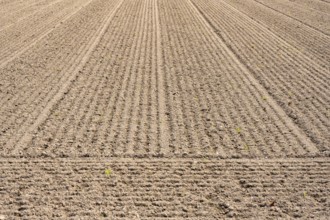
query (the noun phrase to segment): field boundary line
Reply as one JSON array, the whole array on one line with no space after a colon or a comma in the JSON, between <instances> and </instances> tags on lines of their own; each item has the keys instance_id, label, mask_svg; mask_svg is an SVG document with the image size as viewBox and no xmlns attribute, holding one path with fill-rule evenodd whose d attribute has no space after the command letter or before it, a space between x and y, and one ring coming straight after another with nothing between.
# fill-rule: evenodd
<instances>
[{"instance_id":1,"label":"field boundary line","mask_svg":"<svg viewBox=\"0 0 330 220\"><path fill-rule=\"evenodd\" d=\"M205 26L212 30L212 32L216 36L219 43L224 48L227 53L242 71L246 79L250 82L252 86L254 86L257 91L258 89L260 93L265 94L269 97L268 102L269 106L271 106L273 110L277 113L280 118L283 118L286 124L299 139L304 142L312 153L316 153L320 151L318 149L312 141L298 125L294 123L290 117L286 113L284 110L269 93L250 72L254 72L246 65L244 63L230 46L226 44L222 36L216 32L217 29L209 20L191 0L186 0L191 6L191 8L195 11L197 16L201 17L200 21L205 24Z\"/></svg>"},{"instance_id":2,"label":"field boundary line","mask_svg":"<svg viewBox=\"0 0 330 220\"><path fill-rule=\"evenodd\" d=\"M160 151L166 153L168 152L166 152L169 147L169 128L167 120L166 111L166 100L165 94L166 96L164 81L164 72L162 69L163 64L162 60L162 53L161 32L160 17L158 9L158 0L154 0L155 2L155 6L154 12L156 28L156 40L157 62L157 79L158 83L157 86L158 94L157 92L158 98L158 109L159 113L158 117L159 123L159 137Z\"/></svg>"},{"instance_id":3,"label":"field boundary line","mask_svg":"<svg viewBox=\"0 0 330 220\"><path fill-rule=\"evenodd\" d=\"M317 28L302 21L294 17L284 13L267 5L256 0L253 0L259 4L263 5L263 6L268 8L276 12L292 19L297 21L302 24L311 28L327 36L330 36L330 34L327 33Z\"/></svg>"},{"instance_id":4,"label":"field boundary line","mask_svg":"<svg viewBox=\"0 0 330 220\"><path fill-rule=\"evenodd\" d=\"M85 54L80 62L73 70L71 74L51 99L46 105L43 110L32 125L27 128L22 137L18 139L18 143L14 144L14 148L12 151L15 155L15 151L18 146L23 146L28 144L32 140L34 131L46 120L54 106L60 101L65 93L69 88L72 83L77 76L81 69L86 64L92 53L102 38L108 27L112 19L124 1L125 0L121 0L108 16L108 17L96 33L97 33L96 37L91 39L88 44L90 45Z\"/></svg>"},{"instance_id":5,"label":"field boundary line","mask_svg":"<svg viewBox=\"0 0 330 220\"><path fill-rule=\"evenodd\" d=\"M108 157L106 158L63 158L47 159L41 158L43 159L37 158L0 158L0 163L51 163L105 163L122 162L126 163L143 161L144 162L169 162L167 163L176 162L189 162L194 163L194 161L199 162L217 162L225 164L228 162L241 162L254 163L252 162L261 163L271 163L288 162L307 163L314 162L316 163L321 162L325 162L330 164L330 157L294 158L270 158L266 159L262 158L258 159L237 158L229 159L202 158L157 158L159 157L151 158L134 158L112 157Z\"/></svg>"},{"instance_id":6,"label":"field boundary line","mask_svg":"<svg viewBox=\"0 0 330 220\"><path fill-rule=\"evenodd\" d=\"M8 58L1 61L0 62L0 69L5 67L8 63L12 61L21 55L29 49L35 45L45 37L53 31L58 27L68 20L77 13L88 5L95 0L89 0L88 2L83 5L73 12L74 13L69 14L62 19L55 25L47 31L41 35L33 41L30 44L23 48L19 51L14 52L12 56Z\"/></svg>"}]
</instances>

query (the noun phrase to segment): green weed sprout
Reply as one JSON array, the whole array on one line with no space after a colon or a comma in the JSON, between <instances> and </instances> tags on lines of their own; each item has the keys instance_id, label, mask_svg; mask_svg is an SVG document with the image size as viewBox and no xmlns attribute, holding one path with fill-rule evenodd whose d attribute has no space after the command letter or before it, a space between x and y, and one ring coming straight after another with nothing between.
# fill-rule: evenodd
<instances>
[{"instance_id":1,"label":"green weed sprout","mask_svg":"<svg viewBox=\"0 0 330 220\"><path fill-rule=\"evenodd\" d=\"M105 175L108 176L110 176L112 172L112 170L110 169L106 169L105 171Z\"/></svg>"},{"instance_id":2,"label":"green weed sprout","mask_svg":"<svg viewBox=\"0 0 330 220\"><path fill-rule=\"evenodd\" d=\"M266 96L262 96L262 98L265 102L267 99L267 97Z\"/></svg>"},{"instance_id":3,"label":"green weed sprout","mask_svg":"<svg viewBox=\"0 0 330 220\"><path fill-rule=\"evenodd\" d=\"M250 149L248 145L246 144L244 144L244 150L249 151Z\"/></svg>"},{"instance_id":4,"label":"green weed sprout","mask_svg":"<svg viewBox=\"0 0 330 220\"><path fill-rule=\"evenodd\" d=\"M305 190L303 193L304 198L308 197L307 196L307 192Z\"/></svg>"},{"instance_id":5,"label":"green weed sprout","mask_svg":"<svg viewBox=\"0 0 330 220\"><path fill-rule=\"evenodd\" d=\"M235 129L238 134L241 133L241 129L242 128L238 127Z\"/></svg>"}]
</instances>

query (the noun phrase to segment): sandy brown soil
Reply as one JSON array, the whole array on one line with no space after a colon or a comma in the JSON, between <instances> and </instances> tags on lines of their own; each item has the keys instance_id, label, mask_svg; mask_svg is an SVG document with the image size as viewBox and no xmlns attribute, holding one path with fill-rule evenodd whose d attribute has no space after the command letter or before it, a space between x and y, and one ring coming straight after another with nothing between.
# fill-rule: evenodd
<instances>
[{"instance_id":1,"label":"sandy brown soil","mask_svg":"<svg viewBox=\"0 0 330 220\"><path fill-rule=\"evenodd\" d=\"M274 34L280 37L285 41L298 49L302 53L314 61L327 68L330 68L330 63L328 62L330 58L330 36L324 34L317 30L305 25L301 25L301 22L290 17L280 13L253 0L242 1L236 0L226 0L227 3L233 6L238 10L268 29ZM321 1L309 1L296 1L297 4L303 4L310 3L305 8L311 8L320 10L323 12L328 12L325 17L330 17L330 4L327 4Z\"/></svg>"},{"instance_id":2,"label":"sandy brown soil","mask_svg":"<svg viewBox=\"0 0 330 220\"><path fill-rule=\"evenodd\" d=\"M326 219L330 212L330 114L330 48L330 5L327 1L253 0L181 0L40 0L14 1L0 0L0 219L102 218L109 219L268 219L281 218ZM111 168L111 174L104 173Z\"/></svg>"},{"instance_id":3,"label":"sandy brown soil","mask_svg":"<svg viewBox=\"0 0 330 220\"><path fill-rule=\"evenodd\" d=\"M330 174L330 161L322 159L245 160L174 159L112 159L95 162L95 160L62 160L58 161L40 160L8 160L0 162L2 171L1 175L2 185L0 189L2 214L12 219L21 217L32 218L57 218L136 219L212 219L233 218L240 219L245 218L256 219L293 218L324 219L329 213L329 206L330 186L328 178ZM112 171L109 176L104 173L109 167Z\"/></svg>"}]
</instances>

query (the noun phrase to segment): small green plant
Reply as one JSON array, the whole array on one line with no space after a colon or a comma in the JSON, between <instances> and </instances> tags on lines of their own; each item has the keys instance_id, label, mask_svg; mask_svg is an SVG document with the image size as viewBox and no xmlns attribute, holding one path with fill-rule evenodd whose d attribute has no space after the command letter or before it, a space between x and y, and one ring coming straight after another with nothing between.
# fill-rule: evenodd
<instances>
[{"instance_id":1,"label":"small green plant","mask_svg":"<svg viewBox=\"0 0 330 220\"><path fill-rule=\"evenodd\" d=\"M241 129L242 128L238 127L235 129L238 134L241 133Z\"/></svg>"},{"instance_id":2,"label":"small green plant","mask_svg":"<svg viewBox=\"0 0 330 220\"><path fill-rule=\"evenodd\" d=\"M250 147L246 144L244 144L244 150L249 151L250 149Z\"/></svg>"},{"instance_id":3,"label":"small green plant","mask_svg":"<svg viewBox=\"0 0 330 220\"><path fill-rule=\"evenodd\" d=\"M262 98L265 102L267 99L267 97L266 96L262 96Z\"/></svg>"},{"instance_id":4,"label":"small green plant","mask_svg":"<svg viewBox=\"0 0 330 220\"><path fill-rule=\"evenodd\" d=\"M110 176L112 172L112 170L110 169L106 169L105 171L105 175L108 176Z\"/></svg>"},{"instance_id":5,"label":"small green plant","mask_svg":"<svg viewBox=\"0 0 330 220\"><path fill-rule=\"evenodd\" d=\"M304 198L308 197L307 196L307 192L305 190L303 193Z\"/></svg>"}]
</instances>

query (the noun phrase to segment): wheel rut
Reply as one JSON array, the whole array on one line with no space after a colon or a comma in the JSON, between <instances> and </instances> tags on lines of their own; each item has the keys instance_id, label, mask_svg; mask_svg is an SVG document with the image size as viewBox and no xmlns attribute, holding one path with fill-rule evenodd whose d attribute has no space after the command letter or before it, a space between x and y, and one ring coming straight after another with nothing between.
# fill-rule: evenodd
<instances>
[{"instance_id":1,"label":"wheel rut","mask_svg":"<svg viewBox=\"0 0 330 220\"><path fill-rule=\"evenodd\" d=\"M155 9L154 10L155 14L154 14L156 34L156 40L157 62L157 79L158 101L158 107L159 111L158 114L159 126L159 130L160 148L162 153L167 154L169 150L169 141L170 137L169 130L169 126L167 122L167 117L166 113L168 110L167 111L166 97L164 77L163 66L164 66L163 62L162 47L161 38L162 40L161 34L161 30L159 18L158 5L158 1L156 0L155 4L154 5Z\"/></svg>"}]
</instances>

